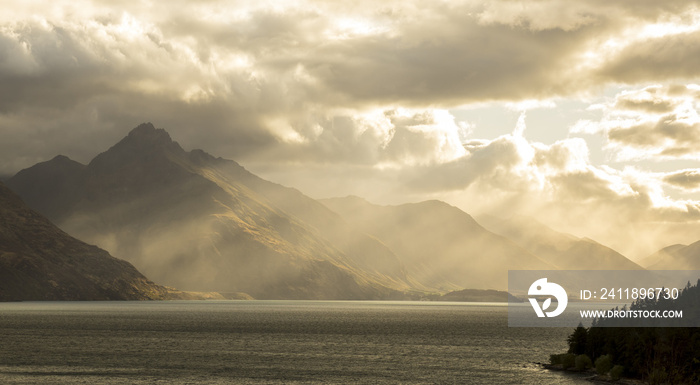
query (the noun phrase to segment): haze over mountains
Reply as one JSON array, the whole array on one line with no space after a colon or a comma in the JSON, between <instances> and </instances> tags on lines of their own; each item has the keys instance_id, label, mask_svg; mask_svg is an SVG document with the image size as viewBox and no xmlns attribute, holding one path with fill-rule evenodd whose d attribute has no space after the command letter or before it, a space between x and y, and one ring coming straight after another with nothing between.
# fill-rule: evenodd
<instances>
[{"instance_id":1,"label":"haze over mountains","mask_svg":"<svg viewBox=\"0 0 700 385\"><path fill-rule=\"evenodd\" d=\"M117 256L131 261L153 280L185 290L229 292L246 292L257 298L309 298L318 299L389 298L418 285L411 282L396 255L379 242L363 234L343 229L345 225L339 216L298 192L260 180L234 162L215 158L199 150L186 152L163 130L145 123L131 131L128 136L85 166L60 156L20 172L8 181L8 185L24 197L29 204L44 213L62 228L84 240L100 245ZM315 227L284 211L272 203L274 199L285 199L287 209L300 208ZM324 237L319 228L335 242Z\"/></svg>"},{"instance_id":2,"label":"haze over mountains","mask_svg":"<svg viewBox=\"0 0 700 385\"><path fill-rule=\"evenodd\" d=\"M56 227L41 215L27 207L19 198L0 182L0 268L0 301L15 300L116 300L161 299L169 297L169 290L148 280L129 263L110 256L106 251L73 238Z\"/></svg>"},{"instance_id":3,"label":"haze over mountains","mask_svg":"<svg viewBox=\"0 0 700 385\"><path fill-rule=\"evenodd\" d=\"M676 244L664 248L644 259L641 262L645 267L651 270L700 270L700 241L688 245Z\"/></svg>"},{"instance_id":4,"label":"haze over mountains","mask_svg":"<svg viewBox=\"0 0 700 385\"><path fill-rule=\"evenodd\" d=\"M401 256L409 271L420 281L431 287L435 287L444 290L457 290L467 287L490 288L507 288L507 269L531 269L546 270L554 267L505 238L492 233L480 226L471 216L457 208L440 201L427 201L419 203L394 206L382 206L374 205L358 197L347 197L321 200L330 208L339 213L351 223L379 239Z\"/></svg>"},{"instance_id":5,"label":"haze over mountains","mask_svg":"<svg viewBox=\"0 0 700 385\"><path fill-rule=\"evenodd\" d=\"M122 140L84 166L62 155L21 171L6 182L32 207L45 215L65 231L89 243L93 243L130 262L155 282L185 290L248 293L258 299L371 299L406 298L428 292L470 289L507 289L507 269L601 268L636 269L640 267L615 251L589 240L576 238L530 226L530 232L518 232L515 225L500 226L499 235L487 230L466 213L443 202L433 201L395 206L378 206L353 197L317 201L298 191L258 178L233 161L214 157L201 150L185 151L165 131L147 123L136 127Z\"/></svg>"},{"instance_id":6,"label":"haze over mountains","mask_svg":"<svg viewBox=\"0 0 700 385\"><path fill-rule=\"evenodd\" d=\"M532 218L524 217L514 217L508 220L490 217L488 218L480 218L480 222L492 231L513 241L530 252L538 256L558 269L565 270L638 270L643 268L616 251L587 238L579 238L572 235L558 232Z\"/></svg>"}]
</instances>

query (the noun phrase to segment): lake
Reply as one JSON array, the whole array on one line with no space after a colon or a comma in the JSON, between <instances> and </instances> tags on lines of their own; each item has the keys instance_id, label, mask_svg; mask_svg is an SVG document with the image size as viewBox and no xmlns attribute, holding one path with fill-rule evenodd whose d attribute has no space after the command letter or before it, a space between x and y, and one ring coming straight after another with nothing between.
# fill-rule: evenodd
<instances>
[{"instance_id":1,"label":"lake","mask_svg":"<svg viewBox=\"0 0 700 385\"><path fill-rule=\"evenodd\" d=\"M216 384L347 383L370 384L591 384L578 376L543 370L534 362L547 362L549 354L566 351L566 338L573 329L543 328L508 328L506 304L362 301L165 301L161 302L32 302L0 303L0 384Z\"/></svg>"}]
</instances>

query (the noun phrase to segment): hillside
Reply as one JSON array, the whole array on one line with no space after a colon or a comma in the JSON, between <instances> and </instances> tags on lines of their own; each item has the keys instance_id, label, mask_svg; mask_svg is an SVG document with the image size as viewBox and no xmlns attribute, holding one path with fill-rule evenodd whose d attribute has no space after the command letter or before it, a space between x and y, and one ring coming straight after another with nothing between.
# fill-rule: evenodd
<instances>
[{"instance_id":1,"label":"hillside","mask_svg":"<svg viewBox=\"0 0 700 385\"><path fill-rule=\"evenodd\" d=\"M487 290L466 289L462 290L447 293L435 299L438 301L463 302L523 302L523 300L511 295L507 291Z\"/></svg>"},{"instance_id":2,"label":"hillside","mask_svg":"<svg viewBox=\"0 0 700 385\"><path fill-rule=\"evenodd\" d=\"M509 239L530 252L538 256L558 269L567 270L639 270L641 267L616 251L587 238L579 238L569 234L558 232L532 218L522 217L516 217L506 220L490 217L480 218L480 220L488 229Z\"/></svg>"},{"instance_id":3,"label":"hillside","mask_svg":"<svg viewBox=\"0 0 700 385\"><path fill-rule=\"evenodd\" d=\"M507 289L507 271L511 269L552 269L552 266L503 237L492 233L480 226L471 216L457 208L440 201L431 201L393 206L381 206L372 204L358 197L348 197L322 200L325 205L342 215L346 220L382 241L401 257L409 273L425 285L447 291L466 288Z\"/></svg>"},{"instance_id":4,"label":"hillside","mask_svg":"<svg viewBox=\"0 0 700 385\"><path fill-rule=\"evenodd\" d=\"M642 261L648 264L648 270L700 270L700 241L687 245L672 245L660 250Z\"/></svg>"},{"instance_id":5,"label":"hillside","mask_svg":"<svg viewBox=\"0 0 700 385\"><path fill-rule=\"evenodd\" d=\"M148 280L128 262L114 258L105 251L95 246L89 245L70 236L56 227L47 219L24 204L24 202L0 182L0 266L0 301L73 300L132 300L163 299L169 296L168 290Z\"/></svg>"},{"instance_id":6,"label":"hillside","mask_svg":"<svg viewBox=\"0 0 700 385\"><path fill-rule=\"evenodd\" d=\"M134 129L122 140L84 166L61 157L24 169L8 181L9 186L66 231L106 249L116 256L130 261L153 280L185 290L248 293L257 298L302 299L369 299L402 297L402 292L415 287L395 254L380 242L359 232L351 231L339 216L297 191L277 186L253 176L236 163L213 157L201 150L186 151L164 131L148 123Z\"/></svg>"}]
</instances>

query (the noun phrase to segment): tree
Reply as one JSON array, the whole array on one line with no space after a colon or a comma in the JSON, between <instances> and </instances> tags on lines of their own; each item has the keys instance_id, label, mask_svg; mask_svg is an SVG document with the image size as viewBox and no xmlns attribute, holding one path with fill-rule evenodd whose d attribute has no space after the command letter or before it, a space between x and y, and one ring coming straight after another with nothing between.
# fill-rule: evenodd
<instances>
[{"instance_id":1,"label":"tree","mask_svg":"<svg viewBox=\"0 0 700 385\"><path fill-rule=\"evenodd\" d=\"M579 325L567 339L571 356L585 354L593 360L598 371L603 374L618 366L625 369L616 368L615 375L622 371L628 376L643 379L651 383L664 383L662 382L700 384L700 327L618 327L619 320L601 318L595 320L592 327L587 329ZM689 284L681 291L677 299L649 299L637 301L630 306L630 310L682 310L684 320L700 320L700 279L694 286Z\"/></svg>"},{"instance_id":2,"label":"tree","mask_svg":"<svg viewBox=\"0 0 700 385\"><path fill-rule=\"evenodd\" d=\"M610 355L604 355L599 357L599 358L595 360L595 368L598 374L603 375L608 373L612 368L612 359Z\"/></svg>"},{"instance_id":3,"label":"tree","mask_svg":"<svg viewBox=\"0 0 700 385\"><path fill-rule=\"evenodd\" d=\"M569 349L568 352L578 355L584 354L587 344L588 335L588 331L580 322L579 325L574 331L573 334L568 337L567 341L569 345Z\"/></svg>"}]
</instances>

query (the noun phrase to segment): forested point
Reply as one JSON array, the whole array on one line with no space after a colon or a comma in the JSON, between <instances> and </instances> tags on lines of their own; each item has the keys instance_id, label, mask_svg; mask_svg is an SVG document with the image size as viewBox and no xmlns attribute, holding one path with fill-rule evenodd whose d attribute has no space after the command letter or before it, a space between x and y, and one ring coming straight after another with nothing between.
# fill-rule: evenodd
<instances>
[{"instance_id":1,"label":"forested point","mask_svg":"<svg viewBox=\"0 0 700 385\"><path fill-rule=\"evenodd\" d=\"M681 383L700 384L700 327L627 327L615 326L621 322L620 319L596 319L590 328L577 327L568 338L569 349L567 354L555 354L550 357L551 364L567 369L584 371L594 369L600 375L616 381L623 377L640 379L650 384ZM693 286L689 282L676 299L649 299L634 301L629 310L683 310L683 321L662 320L667 324L681 321L686 326L689 320L696 320L695 324L700 324L700 280Z\"/></svg>"}]
</instances>

